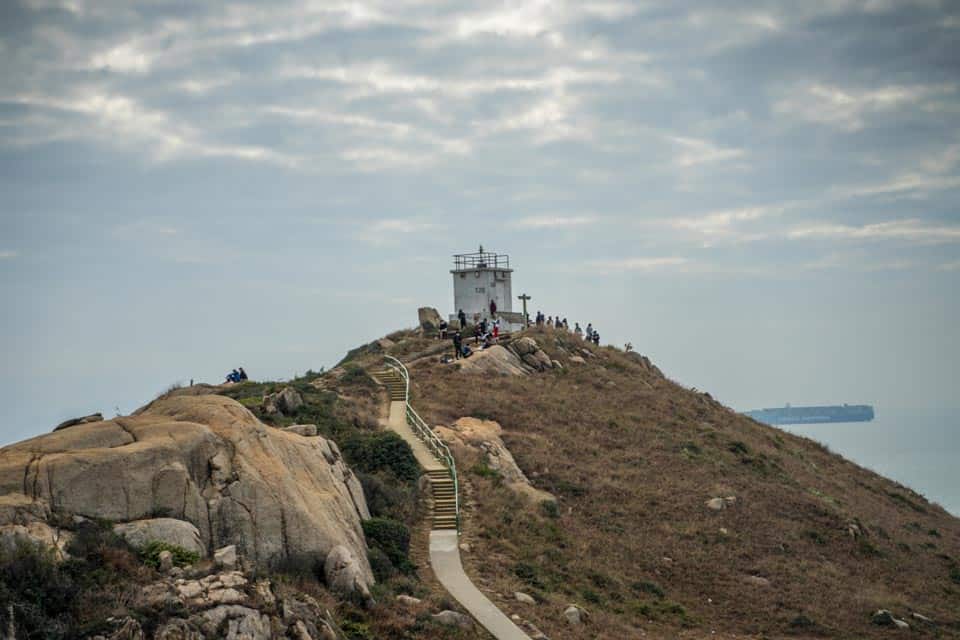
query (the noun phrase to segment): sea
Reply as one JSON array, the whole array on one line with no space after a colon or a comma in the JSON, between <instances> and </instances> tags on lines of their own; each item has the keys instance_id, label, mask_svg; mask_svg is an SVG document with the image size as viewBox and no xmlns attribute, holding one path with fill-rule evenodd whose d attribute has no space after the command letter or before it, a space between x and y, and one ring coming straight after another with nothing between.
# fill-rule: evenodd
<instances>
[{"instance_id":1,"label":"sea","mask_svg":"<svg viewBox=\"0 0 960 640\"><path fill-rule=\"evenodd\" d=\"M906 486L941 506L955 516L960 517L960 409L891 409L875 406L875 418L872 422L787 425L777 425L781 429L816 440L831 450L858 464Z\"/></svg>"}]
</instances>

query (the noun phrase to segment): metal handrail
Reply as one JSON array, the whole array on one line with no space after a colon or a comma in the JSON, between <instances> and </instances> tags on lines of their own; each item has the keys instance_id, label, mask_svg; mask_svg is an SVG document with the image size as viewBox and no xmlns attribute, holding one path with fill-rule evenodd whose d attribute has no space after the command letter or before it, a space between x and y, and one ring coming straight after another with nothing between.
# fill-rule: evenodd
<instances>
[{"instance_id":1,"label":"metal handrail","mask_svg":"<svg viewBox=\"0 0 960 640\"><path fill-rule=\"evenodd\" d=\"M405 413L407 422L419 438L423 441L434 456L447 467L452 479L454 487L455 511L458 534L460 530L459 488L458 480L454 458L448 446L432 431L424 420L419 416L410 403L409 385L410 386L409 372L403 363L394 357L385 354L385 364L398 373L405 383Z\"/></svg>"}]
</instances>

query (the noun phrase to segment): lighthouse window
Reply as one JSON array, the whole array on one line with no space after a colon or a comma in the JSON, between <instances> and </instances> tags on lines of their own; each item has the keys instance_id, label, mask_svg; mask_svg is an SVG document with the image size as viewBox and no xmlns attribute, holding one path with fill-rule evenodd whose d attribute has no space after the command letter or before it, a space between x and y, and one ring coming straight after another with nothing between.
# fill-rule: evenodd
<instances>
[{"instance_id":1,"label":"lighthouse window","mask_svg":"<svg viewBox=\"0 0 960 640\"><path fill-rule=\"evenodd\" d=\"M466 273L461 273L460 276L461 278L465 278Z\"/></svg>"},{"instance_id":2,"label":"lighthouse window","mask_svg":"<svg viewBox=\"0 0 960 640\"><path fill-rule=\"evenodd\" d=\"M477 287L475 290L476 293L485 293L485 288L483 287Z\"/></svg>"}]
</instances>

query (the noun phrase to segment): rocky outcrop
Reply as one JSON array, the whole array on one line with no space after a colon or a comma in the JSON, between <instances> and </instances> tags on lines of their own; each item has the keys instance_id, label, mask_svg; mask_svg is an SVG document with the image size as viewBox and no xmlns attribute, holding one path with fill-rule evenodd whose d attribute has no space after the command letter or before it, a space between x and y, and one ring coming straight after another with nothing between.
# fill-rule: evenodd
<instances>
[{"instance_id":1,"label":"rocky outcrop","mask_svg":"<svg viewBox=\"0 0 960 640\"><path fill-rule=\"evenodd\" d=\"M103 421L103 417L101 413L97 413L78 418L69 419L57 425L53 430L55 432L63 429L81 424L85 424Z\"/></svg>"},{"instance_id":2,"label":"rocky outcrop","mask_svg":"<svg viewBox=\"0 0 960 640\"><path fill-rule=\"evenodd\" d=\"M459 419L450 427L438 426L435 430L438 436L450 446L469 456L479 457L490 469L498 473L505 485L512 490L537 502L555 502L556 498L548 492L535 488L520 468L501 438L502 427L494 421L465 417Z\"/></svg>"},{"instance_id":3,"label":"rocky outcrop","mask_svg":"<svg viewBox=\"0 0 960 640\"><path fill-rule=\"evenodd\" d=\"M527 366L536 371L545 371L553 368L553 362L547 353L541 349L535 340L527 336L524 336L510 343L509 347Z\"/></svg>"},{"instance_id":4,"label":"rocky outcrop","mask_svg":"<svg viewBox=\"0 0 960 640\"><path fill-rule=\"evenodd\" d=\"M283 415L290 416L295 415L298 409L303 406L304 402L301 394L291 387L285 387L280 391L264 396L262 407L263 413L269 416L278 415Z\"/></svg>"},{"instance_id":5,"label":"rocky outcrop","mask_svg":"<svg viewBox=\"0 0 960 640\"><path fill-rule=\"evenodd\" d=\"M312 424L299 424L293 425L284 428L285 431L306 437L312 437L318 435L318 429L316 425Z\"/></svg>"},{"instance_id":6,"label":"rocky outcrop","mask_svg":"<svg viewBox=\"0 0 960 640\"><path fill-rule=\"evenodd\" d=\"M418 322L421 329L426 332L434 332L438 330L442 319L437 309L430 307L420 307L418 310Z\"/></svg>"},{"instance_id":7,"label":"rocky outcrop","mask_svg":"<svg viewBox=\"0 0 960 640\"><path fill-rule=\"evenodd\" d=\"M96 423L79 425L0 449L0 528L47 522L51 512L60 518L75 515L130 524L129 530L159 531L153 516L160 513L195 527L204 553L234 543L240 555L254 566L270 566L284 560L303 558L324 559L337 546L348 549L355 560L356 571L368 581L372 580L360 518L369 516L360 483L344 463L336 445L322 437L306 438L262 425L245 407L231 399L218 395L182 396L160 398L134 415Z\"/></svg>"},{"instance_id":8,"label":"rocky outcrop","mask_svg":"<svg viewBox=\"0 0 960 640\"><path fill-rule=\"evenodd\" d=\"M531 371L520 359L516 354L500 345L494 345L489 348L473 353L469 358L456 361L461 371L465 373L477 373L487 375L526 375Z\"/></svg>"}]
</instances>

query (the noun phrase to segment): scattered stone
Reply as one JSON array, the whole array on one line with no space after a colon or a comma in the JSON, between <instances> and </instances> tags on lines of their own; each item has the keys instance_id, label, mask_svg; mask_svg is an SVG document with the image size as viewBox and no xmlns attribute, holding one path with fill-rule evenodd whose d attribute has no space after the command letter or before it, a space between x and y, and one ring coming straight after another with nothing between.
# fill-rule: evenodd
<instances>
[{"instance_id":1,"label":"scattered stone","mask_svg":"<svg viewBox=\"0 0 960 640\"><path fill-rule=\"evenodd\" d=\"M274 596L271 584L269 580L264 579L257 582L254 587L254 591L261 601L268 607L273 607L276 603L276 597Z\"/></svg>"},{"instance_id":2,"label":"scattered stone","mask_svg":"<svg viewBox=\"0 0 960 640\"><path fill-rule=\"evenodd\" d=\"M192 628L188 622L181 618L173 618L168 620L156 630L153 640L204 640L203 635L198 631Z\"/></svg>"},{"instance_id":3,"label":"scattered stone","mask_svg":"<svg viewBox=\"0 0 960 640\"><path fill-rule=\"evenodd\" d=\"M531 596L525 593L521 592L515 592L514 596L517 601L524 604L532 605L536 605L536 600Z\"/></svg>"},{"instance_id":4,"label":"scattered stone","mask_svg":"<svg viewBox=\"0 0 960 640\"><path fill-rule=\"evenodd\" d=\"M872 623L881 626L891 626L903 629L909 629L909 624L902 620L897 619L889 610L883 609L879 609L872 615L871 619Z\"/></svg>"},{"instance_id":5,"label":"scattered stone","mask_svg":"<svg viewBox=\"0 0 960 640\"><path fill-rule=\"evenodd\" d=\"M254 609L237 605L221 605L203 612L191 619L201 628L206 636L220 638L227 640L270 640L272 636L269 618Z\"/></svg>"},{"instance_id":6,"label":"scattered stone","mask_svg":"<svg viewBox=\"0 0 960 640\"><path fill-rule=\"evenodd\" d=\"M412 596L401 594L396 596L396 600L405 606L412 607L419 605L423 601L420 599Z\"/></svg>"},{"instance_id":7,"label":"scattered stone","mask_svg":"<svg viewBox=\"0 0 960 640\"><path fill-rule=\"evenodd\" d=\"M554 369L562 370L563 368L562 363L558 360L554 359L550 361Z\"/></svg>"},{"instance_id":8,"label":"scattered stone","mask_svg":"<svg viewBox=\"0 0 960 640\"><path fill-rule=\"evenodd\" d=\"M748 584L755 586L765 587L771 584L770 580L761 576L753 575L743 577L743 581Z\"/></svg>"},{"instance_id":9,"label":"scattered stone","mask_svg":"<svg viewBox=\"0 0 960 640\"><path fill-rule=\"evenodd\" d=\"M162 550L158 555L158 560L159 570L164 573L170 572L174 568L173 559L173 554L168 550Z\"/></svg>"},{"instance_id":10,"label":"scattered stone","mask_svg":"<svg viewBox=\"0 0 960 640\"><path fill-rule=\"evenodd\" d=\"M723 498L717 497L718 498L713 498L706 501L705 504L709 509L717 511L724 509L726 505Z\"/></svg>"},{"instance_id":11,"label":"scattered stone","mask_svg":"<svg viewBox=\"0 0 960 640\"><path fill-rule=\"evenodd\" d=\"M470 617L461 613L450 610L445 610L433 615L432 618L441 624L448 626L464 629L471 629L474 623Z\"/></svg>"},{"instance_id":12,"label":"scattered stone","mask_svg":"<svg viewBox=\"0 0 960 640\"><path fill-rule=\"evenodd\" d=\"M563 614L568 623L572 625L579 625L583 623L587 616L587 612L576 605L572 604L565 609Z\"/></svg>"},{"instance_id":13,"label":"scattered stone","mask_svg":"<svg viewBox=\"0 0 960 640\"><path fill-rule=\"evenodd\" d=\"M569 358L569 361L573 363L580 364L585 364L586 362L584 358L580 356L574 355Z\"/></svg>"},{"instance_id":14,"label":"scattered stone","mask_svg":"<svg viewBox=\"0 0 960 640\"><path fill-rule=\"evenodd\" d=\"M230 545L217 549L214 553L214 561L216 566L223 569L232 570L236 569L238 560L236 546L234 545Z\"/></svg>"},{"instance_id":15,"label":"scattered stone","mask_svg":"<svg viewBox=\"0 0 960 640\"><path fill-rule=\"evenodd\" d=\"M57 425L53 430L54 432L74 426L84 424L86 424L103 421L103 417L101 413L96 413L87 416L69 419Z\"/></svg>"},{"instance_id":16,"label":"scattered stone","mask_svg":"<svg viewBox=\"0 0 960 640\"><path fill-rule=\"evenodd\" d=\"M186 550L197 554L202 557L206 554L206 549L202 542L200 533L196 526L187 521L174 518L164 517L162 518L151 518L116 524L113 528L114 533L125 539L132 546L139 549L154 541L159 541L180 547Z\"/></svg>"},{"instance_id":17,"label":"scattered stone","mask_svg":"<svg viewBox=\"0 0 960 640\"><path fill-rule=\"evenodd\" d=\"M531 623L527 621L527 626L529 631L528 635L530 636L531 640L549 640L548 636L545 635L541 630Z\"/></svg>"},{"instance_id":18,"label":"scattered stone","mask_svg":"<svg viewBox=\"0 0 960 640\"><path fill-rule=\"evenodd\" d=\"M720 535L725 537L729 536L729 531L728 529L724 527L720 527L718 531Z\"/></svg>"},{"instance_id":19,"label":"scattered stone","mask_svg":"<svg viewBox=\"0 0 960 640\"><path fill-rule=\"evenodd\" d=\"M318 430L317 425L311 424L299 424L286 427L282 430L306 437L318 436Z\"/></svg>"},{"instance_id":20,"label":"scattered stone","mask_svg":"<svg viewBox=\"0 0 960 640\"><path fill-rule=\"evenodd\" d=\"M468 543L464 542L459 545L460 550L465 553L470 553L471 549L471 545Z\"/></svg>"}]
</instances>

